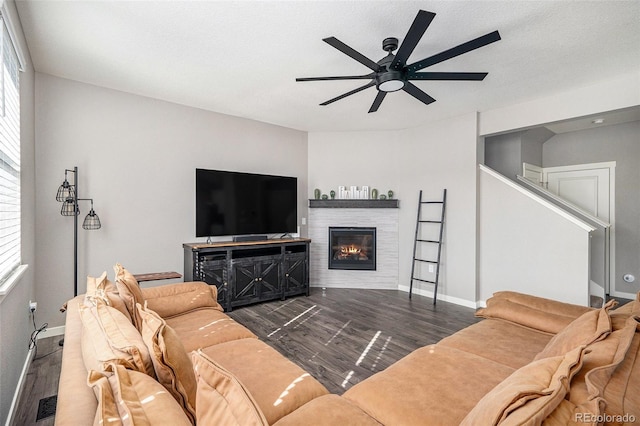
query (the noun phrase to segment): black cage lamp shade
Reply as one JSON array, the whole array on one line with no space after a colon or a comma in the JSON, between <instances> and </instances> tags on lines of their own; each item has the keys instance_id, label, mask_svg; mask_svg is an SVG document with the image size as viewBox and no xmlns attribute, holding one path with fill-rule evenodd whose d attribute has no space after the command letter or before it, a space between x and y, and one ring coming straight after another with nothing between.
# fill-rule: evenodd
<instances>
[{"instance_id":1,"label":"black cage lamp shade","mask_svg":"<svg viewBox=\"0 0 640 426\"><path fill-rule=\"evenodd\" d=\"M65 170L65 177L64 181L60 186L57 191L56 200L60 202L65 202L76 197L75 185L70 185L67 179L67 170Z\"/></svg>"},{"instance_id":2,"label":"black cage lamp shade","mask_svg":"<svg viewBox=\"0 0 640 426\"><path fill-rule=\"evenodd\" d=\"M75 211L75 215L78 215L80 213L79 209L76 209L76 202L74 197L69 197L63 202L60 213L63 216L73 216Z\"/></svg>"},{"instance_id":3,"label":"black cage lamp shade","mask_svg":"<svg viewBox=\"0 0 640 426\"><path fill-rule=\"evenodd\" d=\"M93 200L90 201L92 205L90 211L85 218L82 225L83 229L88 230L96 230L101 228L101 224L100 220L98 216L95 212L93 208Z\"/></svg>"}]
</instances>

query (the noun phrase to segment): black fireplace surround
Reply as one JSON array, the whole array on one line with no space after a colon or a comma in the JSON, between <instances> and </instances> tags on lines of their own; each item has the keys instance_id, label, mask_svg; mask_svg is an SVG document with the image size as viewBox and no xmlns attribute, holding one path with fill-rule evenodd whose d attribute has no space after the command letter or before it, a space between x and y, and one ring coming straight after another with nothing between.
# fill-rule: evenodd
<instances>
[{"instance_id":1,"label":"black fireplace surround","mask_svg":"<svg viewBox=\"0 0 640 426\"><path fill-rule=\"evenodd\" d=\"M329 227L328 264L328 269L357 270L376 270L376 227Z\"/></svg>"}]
</instances>

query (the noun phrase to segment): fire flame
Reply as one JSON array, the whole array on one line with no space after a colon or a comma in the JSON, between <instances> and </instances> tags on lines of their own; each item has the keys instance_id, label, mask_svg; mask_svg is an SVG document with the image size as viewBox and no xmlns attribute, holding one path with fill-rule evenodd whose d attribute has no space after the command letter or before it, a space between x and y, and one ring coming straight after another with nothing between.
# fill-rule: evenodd
<instances>
[{"instance_id":1,"label":"fire flame","mask_svg":"<svg viewBox=\"0 0 640 426\"><path fill-rule=\"evenodd\" d=\"M351 246L342 246L340 249L341 254L346 255L351 255L360 254L362 249L353 245L349 245Z\"/></svg>"}]
</instances>

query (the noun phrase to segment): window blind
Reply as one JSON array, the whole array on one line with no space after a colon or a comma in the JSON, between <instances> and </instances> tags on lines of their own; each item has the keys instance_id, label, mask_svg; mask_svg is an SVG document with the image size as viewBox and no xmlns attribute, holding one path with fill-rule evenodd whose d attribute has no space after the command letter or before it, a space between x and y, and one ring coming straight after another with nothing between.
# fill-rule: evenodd
<instances>
[{"instance_id":1,"label":"window blind","mask_svg":"<svg viewBox=\"0 0 640 426\"><path fill-rule=\"evenodd\" d=\"M21 263L21 230L20 167L20 125L19 68L18 58L7 29L4 19L0 16L0 107L0 284L2 284Z\"/></svg>"}]
</instances>

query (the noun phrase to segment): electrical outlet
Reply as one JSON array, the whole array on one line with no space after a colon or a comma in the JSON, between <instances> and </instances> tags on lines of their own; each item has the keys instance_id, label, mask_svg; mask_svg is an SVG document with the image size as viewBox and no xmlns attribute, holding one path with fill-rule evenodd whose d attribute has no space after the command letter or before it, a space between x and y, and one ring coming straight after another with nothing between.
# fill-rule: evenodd
<instances>
[{"instance_id":1,"label":"electrical outlet","mask_svg":"<svg viewBox=\"0 0 640 426\"><path fill-rule=\"evenodd\" d=\"M435 271L435 266L432 264L431 263L428 267L429 273L434 273Z\"/></svg>"},{"instance_id":2,"label":"electrical outlet","mask_svg":"<svg viewBox=\"0 0 640 426\"><path fill-rule=\"evenodd\" d=\"M29 309L32 313L36 311L37 309L37 302L29 301Z\"/></svg>"}]
</instances>

